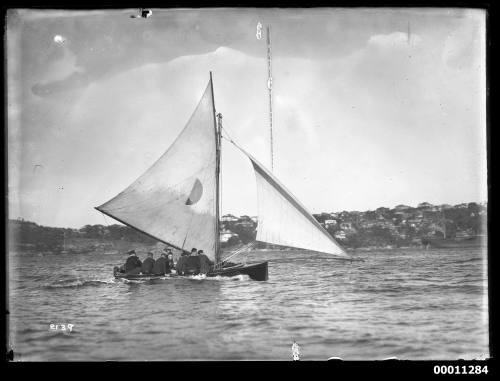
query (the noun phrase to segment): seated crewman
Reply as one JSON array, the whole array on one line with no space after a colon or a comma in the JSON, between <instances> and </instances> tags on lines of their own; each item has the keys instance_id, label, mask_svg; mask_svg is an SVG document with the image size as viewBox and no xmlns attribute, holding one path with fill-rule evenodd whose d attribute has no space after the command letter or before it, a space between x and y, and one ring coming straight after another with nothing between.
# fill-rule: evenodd
<instances>
[{"instance_id":1,"label":"seated crewman","mask_svg":"<svg viewBox=\"0 0 500 381\"><path fill-rule=\"evenodd\" d=\"M153 253L152 252L148 252L147 257L143 262L141 268L141 272L144 274L150 274L153 272L153 268L155 263L155 261L153 257Z\"/></svg>"},{"instance_id":2,"label":"seated crewman","mask_svg":"<svg viewBox=\"0 0 500 381\"><path fill-rule=\"evenodd\" d=\"M180 271L182 275L196 275L200 273L200 259L198 255L198 252L196 248L191 249L191 253L185 260L180 267Z\"/></svg>"},{"instance_id":3,"label":"seated crewman","mask_svg":"<svg viewBox=\"0 0 500 381\"><path fill-rule=\"evenodd\" d=\"M129 255L124 266L124 269L127 274L139 274L141 271L142 263L138 257L137 256L135 250L130 250L130 251L126 253Z\"/></svg>"},{"instance_id":4,"label":"seated crewman","mask_svg":"<svg viewBox=\"0 0 500 381\"><path fill-rule=\"evenodd\" d=\"M167 257L166 253L162 252L160 257L154 264L153 269L153 273L156 275L164 275L168 273L170 273L170 269L168 268Z\"/></svg>"},{"instance_id":5,"label":"seated crewman","mask_svg":"<svg viewBox=\"0 0 500 381\"><path fill-rule=\"evenodd\" d=\"M168 267L170 270L174 270L175 268L175 262L174 264L173 254L171 250L169 249L167 253L167 261Z\"/></svg>"},{"instance_id":6,"label":"seated crewman","mask_svg":"<svg viewBox=\"0 0 500 381\"><path fill-rule=\"evenodd\" d=\"M203 250L198 250L198 256L200 260L200 274L206 274L210 272L212 264L208 257L204 254Z\"/></svg>"},{"instance_id":7,"label":"seated crewman","mask_svg":"<svg viewBox=\"0 0 500 381\"><path fill-rule=\"evenodd\" d=\"M177 274L182 275L182 274L186 260L189 258L189 254L187 252L183 252L177 262L175 267L176 269ZM197 250L195 249L193 248L193 250Z\"/></svg>"}]
</instances>

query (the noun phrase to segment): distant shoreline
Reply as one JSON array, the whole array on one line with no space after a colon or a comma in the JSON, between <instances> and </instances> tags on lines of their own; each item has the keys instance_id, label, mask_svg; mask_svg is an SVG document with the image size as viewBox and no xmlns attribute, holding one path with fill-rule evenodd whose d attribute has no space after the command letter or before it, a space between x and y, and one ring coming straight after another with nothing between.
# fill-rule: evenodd
<instances>
[{"instance_id":1,"label":"distant shoreline","mask_svg":"<svg viewBox=\"0 0 500 381\"><path fill-rule=\"evenodd\" d=\"M443 247L451 246L460 247L462 240L467 240L467 246L472 247L477 244L473 240L482 235L486 235L487 203L464 203L453 206L446 204L436 206L424 201L415 207L400 204L391 209L382 207L366 212L348 211L314 214L313 216L329 235L348 251L362 251L419 248L428 246ZM10 247L16 247L26 251L61 252L77 253L90 251L125 250L136 247L146 247L153 248L164 244L130 227L118 224L106 225L86 225L80 229L48 227L20 219L15 220L9 219L8 224ZM221 248L225 250L251 242L255 242L258 224L258 217L245 215L237 217L231 214L221 216L220 228ZM255 249L271 249L282 250L282 247L256 241Z\"/></svg>"},{"instance_id":2,"label":"distant shoreline","mask_svg":"<svg viewBox=\"0 0 500 381\"><path fill-rule=\"evenodd\" d=\"M124 241L117 243L103 242L93 239L89 239L86 245L82 242L77 246L73 245L69 248L65 250L41 250L36 248L31 245L22 244L12 245L9 251L18 252L25 254L31 253L34 254L69 254L74 255L94 253L106 254L110 254L114 252L123 253L131 249L135 249L139 255L146 255L147 252L152 251L155 255L159 255L164 245L160 243L153 245L147 245L138 242ZM436 250L456 249L462 247L438 248L433 247L427 248L422 245L415 245L413 246L403 246L399 247L393 246L371 246L355 248L344 248L349 253L362 253L378 251L397 251L408 250L413 251L433 249ZM254 248L250 252L282 252L289 251L291 252L308 251L304 249L290 248ZM229 252L235 248L229 247L225 249ZM461 248L467 248L466 245Z\"/></svg>"}]
</instances>

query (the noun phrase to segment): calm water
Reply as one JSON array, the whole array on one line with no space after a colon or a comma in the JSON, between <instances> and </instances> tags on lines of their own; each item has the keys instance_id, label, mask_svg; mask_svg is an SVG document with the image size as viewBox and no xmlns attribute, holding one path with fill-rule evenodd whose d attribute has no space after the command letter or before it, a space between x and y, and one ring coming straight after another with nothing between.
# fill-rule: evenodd
<instances>
[{"instance_id":1,"label":"calm water","mask_svg":"<svg viewBox=\"0 0 500 381\"><path fill-rule=\"evenodd\" d=\"M324 256L310 258L306 252L262 252L248 255L247 262L263 259L269 260L269 282L256 282L244 277L213 279L169 279L131 283L112 279L112 267L124 260L123 254L10 254L10 286L11 337L16 361L107 360L182 360L241 359L290 360L292 339L299 342L302 360L325 360L333 356L349 360L381 359L394 356L403 359L469 359L488 355L488 324L486 255L483 249L422 250L414 249L355 253L367 260L362 263L347 263ZM49 330L51 324L74 324L72 333Z\"/></svg>"}]
</instances>

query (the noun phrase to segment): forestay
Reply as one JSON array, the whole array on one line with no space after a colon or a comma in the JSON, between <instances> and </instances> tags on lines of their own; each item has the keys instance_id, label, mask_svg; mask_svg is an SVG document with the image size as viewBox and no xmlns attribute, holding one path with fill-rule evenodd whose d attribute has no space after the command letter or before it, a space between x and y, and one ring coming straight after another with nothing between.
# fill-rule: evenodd
<instances>
[{"instance_id":1,"label":"forestay","mask_svg":"<svg viewBox=\"0 0 500 381\"><path fill-rule=\"evenodd\" d=\"M243 151L249 158L254 168L257 185L258 207L258 223L256 240L269 243L327 253L346 258L351 258L343 249L292 194L277 180L275 176L266 169L254 157Z\"/></svg>"},{"instance_id":2,"label":"forestay","mask_svg":"<svg viewBox=\"0 0 500 381\"><path fill-rule=\"evenodd\" d=\"M217 230L216 221L216 161L215 114L211 82L209 82L204 94L187 124L175 141L156 163L127 188L111 200L96 209L159 240L178 248L189 250L193 247L201 248L211 260L215 259Z\"/></svg>"}]
</instances>

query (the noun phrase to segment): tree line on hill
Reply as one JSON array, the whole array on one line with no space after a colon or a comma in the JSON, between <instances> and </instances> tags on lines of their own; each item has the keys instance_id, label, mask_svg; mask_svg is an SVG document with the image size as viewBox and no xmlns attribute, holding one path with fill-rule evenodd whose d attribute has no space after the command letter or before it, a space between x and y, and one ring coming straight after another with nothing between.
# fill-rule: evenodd
<instances>
[{"instance_id":1,"label":"tree line on hill","mask_svg":"<svg viewBox=\"0 0 500 381\"><path fill-rule=\"evenodd\" d=\"M80 229L50 227L42 226L30 221L20 220L9 220L9 232L10 244L16 246L26 249L56 251L64 250L67 245L75 241L88 240L95 240L112 242L121 240L124 241L153 245L158 241L130 227L116 224L107 226L99 225L86 225Z\"/></svg>"},{"instance_id":2,"label":"tree line on hill","mask_svg":"<svg viewBox=\"0 0 500 381\"><path fill-rule=\"evenodd\" d=\"M472 203L454 206L438 207L423 202L416 208L401 205L394 208L379 208L374 211L358 212L321 213L313 215L321 225L344 246L354 248L372 246L406 246L420 244L422 238L443 236L454 237L460 234L485 234L486 205ZM68 242L87 240L96 240L100 242L126 241L149 245L155 245L156 240L130 227L116 224L107 226L101 225L86 225L80 229L48 227L39 225L33 222L18 219L9 221L10 244L25 249L55 251L64 250ZM222 248L255 241L257 221L247 216L236 217L231 215L227 215L222 218L221 229L231 237L221 243ZM255 248L276 248L272 245L257 242Z\"/></svg>"},{"instance_id":3,"label":"tree line on hill","mask_svg":"<svg viewBox=\"0 0 500 381\"><path fill-rule=\"evenodd\" d=\"M406 246L421 245L422 239L435 238L446 238L450 239L462 237L468 237L486 234L486 220L487 208L485 204L469 203L452 206L448 205L435 206L428 203L422 203L415 207L400 205L392 209L382 207L372 211L358 212L322 213L314 216L325 228L329 233L340 241L345 246L352 248L374 246Z\"/></svg>"}]
</instances>

